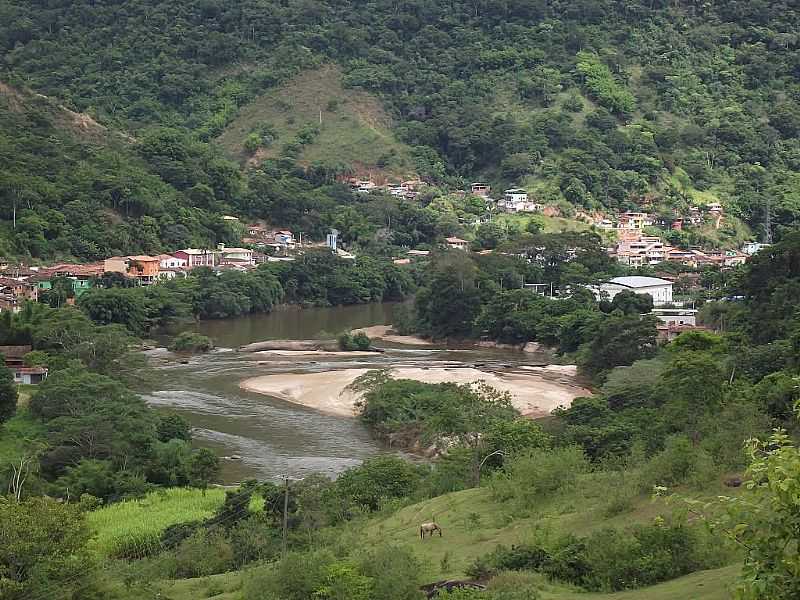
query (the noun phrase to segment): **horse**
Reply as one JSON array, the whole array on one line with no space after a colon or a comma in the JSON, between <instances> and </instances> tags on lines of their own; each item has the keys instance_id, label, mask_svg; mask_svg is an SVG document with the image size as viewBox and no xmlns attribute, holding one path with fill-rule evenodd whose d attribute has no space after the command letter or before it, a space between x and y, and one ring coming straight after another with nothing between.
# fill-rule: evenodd
<instances>
[{"instance_id":1,"label":"horse","mask_svg":"<svg viewBox=\"0 0 800 600\"><path fill-rule=\"evenodd\" d=\"M442 529L437 523L433 522L428 522L420 525L420 538L424 540L426 532L430 536L434 535L435 531L439 533L440 537L442 537Z\"/></svg>"}]
</instances>

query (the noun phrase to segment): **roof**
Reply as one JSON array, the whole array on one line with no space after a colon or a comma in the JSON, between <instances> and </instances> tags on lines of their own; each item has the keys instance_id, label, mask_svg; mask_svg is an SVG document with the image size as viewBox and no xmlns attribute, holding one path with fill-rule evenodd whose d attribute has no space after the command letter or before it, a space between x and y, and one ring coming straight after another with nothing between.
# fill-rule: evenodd
<instances>
[{"instance_id":1,"label":"roof","mask_svg":"<svg viewBox=\"0 0 800 600\"><path fill-rule=\"evenodd\" d=\"M253 251L251 249L234 247L227 248L228 247L221 249L222 254L229 253L252 253Z\"/></svg>"},{"instance_id":2,"label":"roof","mask_svg":"<svg viewBox=\"0 0 800 600\"><path fill-rule=\"evenodd\" d=\"M201 255L210 254L211 251L203 249L198 249L189 248L180 250L176 251L176 253L179 252L189 255Z\"/></svg>"},{"instance_id":3,"label":"roof","mask_svg":"<svg viewBox=\"0 0 800 600\"><path fill-rule=\"evenodd\" d=\"M144 262L159 261L158 257L156 257L145 255L133 255L131 256L127 256L126 258L132 261Z\"/></svg>"},{"instance_id":4,"label":"roof","mask_svg":"<svg viewBox=\"0 0 800 600\"><path fill-rule=\"evenodd\" d=\"M631 288L641 288L667 285L672 286L673 282L658 278L643 276L626 276L622 277L617 277L605 282Z\"/></svg>"},{"instance_id":5,"label":"roof","mask_svg":"<svg viewBox=\"0 0 800 600\"><path fill-rule=\"evenodd\" d=\"M527 190L520 188L512 188L510 189L505 190L506 195L507 194L527 194Z\"/></svg>"},{"instance_id":6,"label":"roof","mask_svg":"<svg viewBox=\"0 0 800 600\"><path fill-rule=\"evenodd\" d=\"M455 237L448 237L447 239L446 237L446 242L451 244L468 243L470 243L466 240L465 240Z\"/></svg>"},{"instance_id":7,"label":"roof","mask_svg":"<svg viewBox=\"0 0 800 600\"><path fill-rule=\"evenodd\" d=\"M32 348L30 345L9 345L7 346L0 346L0 353L6 358L21 358L27 353L31 352Z\"/></svg>"}]
</instances>

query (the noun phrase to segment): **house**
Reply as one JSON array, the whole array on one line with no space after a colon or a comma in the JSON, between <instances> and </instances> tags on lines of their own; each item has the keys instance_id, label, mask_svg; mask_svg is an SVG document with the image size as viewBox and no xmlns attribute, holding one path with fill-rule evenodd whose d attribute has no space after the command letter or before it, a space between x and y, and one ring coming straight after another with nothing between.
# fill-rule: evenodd
<instances>
[{"instance_id":1,"label":"house","mask_svg":"<svg viewBox=\"0 0 800 600\"><path fill-rule=\"evenodd\" d=\"M159 260L159 265L160 269L171 269L182 268L187 266L187 260L173 255L166 254L162 254L157 256Z\"/></svg>"},{"instance_id":2,"label":"house","mask_svg":"<svg viewBox=\"0 0 800 600\"><path fill-rule=\"evenodd\" d=\"M272 236L275 242L284 246L290 247L294 246L296 242L292 232L288 230L281 230L273 232Z\"/></svg>"},{"instance_id":3,"label":"house","mask_svg":"<svg viewBox=\"0 0 800 600\"><path fill-rule=\"evenodd\" d=\"M31 346L27 345L19 345L15 346L0 346L0 352L4 359L5 366L12 372L15 383L28 384L37 384L47 377L48 370L43 367L29 367L25 365L24 356L31 351Z\"/></svg>"},{"instance_id":4,"label":"house","mask_svg":"<svg viewBox=\"0 0 800 600\"><path fill-rule=\"evenodd\" d=\"M754 255L763 249L768 247L771 245L757 242L747 242L741 249L743 253L750 256Z\"/></svg>"},{"instance_id":5,"label":"house","mask_svg":"<svg viewBox=\"0 0 800 600\"><path fill-rule=\"evenodd\" d=\"M633 229L640 230L647 226L652 225L653 222L651 217L647 213L637 212L626 212L619 216L617 227L619 229Z\"/></svg>"},{"instance_id":6,"label":"house","mask_svg":"<svg viewBox=\"0 0 800 600\"><path fill-rule=\"evenodd\" d=\"M0 277L0 292L11 295L18 300L30 300L36 302L38 299L38 292L39 288L35 282L27 281L22 281L7 277Z\"/></svg>"},{"instance_id":7,"label":"house","mask_svg":"<svg viewBox=\"0 0 800 600\"><path fill-rule=\"evenodd\" d=\"M232 265L236 264L241 265L251 265L255 264L253 256L253 250L242 248L227 248L223 246L219 249L219 265Z\"/></svg>"},{"instance_id":8,"label":"house","mask_svg":"<svg viewBox=\"0 0 800 600\"><path fill-rule=\"evenodd\" d=\"M706 210L710 213L715 213L719 214L723 212L723 208L721 204L717 202L713 202L706 205Z\"/></svg>"},{"instance_id":9,"label":"house","mask_svg":"<svg viewBox=\"0 0 800 600\"><path fill-rule=\"evenodd\" d=\"M508 213L527 212L540 212L544 209L543 205L529 200L527 190L515 188L504 191L504 198L498 202L498 208Z\"/></svg>"},{"instance_id":10,"label":"house","mask_svg":"<svg viewBox=\"0 0 800 600\"><path fill-rule=\"evenodd\" d=\"M696 326L696 316L699 310L693 309L685 309L681 308L671 309L664 309L654 308L652 314L664 323L668 325L685 325Z\"/></svg>"},{"instance_id":11,"label":"house","mask_svg":"<svg viewBox=\"0 0 800 600\"><path fill-rule=\"evenodd\" d=\"M595 286L592 290L598 300L606 299L610 301L619 293L623 291L632 291L637 294L649 294L653 299L654 306L660 306L671 303L673 299L673 282L660 278L641 276L624 276L614 278Z\"/></svg>"},{"instance_id":12,"label":"house","mask_svg":"<svg viewBox=\"0 0 800 600\"><path fill-rule=\"evenodd\" d=\"M632 266L652 265L664 261L666 257L665 247L662 240L659 237L642 235L640 231L636 230L622 230L620 233L620 239L613 253L619 262Z\"/></svg>"},{"instance_id":13,"label":"house","mask_svg":"<svg viewBox=\"0 0 800 600\"><path fill-rule=\"evenodd\" d=\"M145 285L156 282L159 278L160 264L159 258L146 255L134 255L126 257L127 261L127 275L136 278L140 283Z\"/></svg>"},{"instance_id":14,"label":"house","mask_svg":"<svg viewBox=\"0 0 800 600\"><path fill-rule=\"evenodd\" d=\"M690 325L686 324L682 325L678 324L665 324L657 325L657 338L659 342L665 343L672 342L684 332L693 331L711 331L708 327L695 325Z\"/></svg>"},{"instance_id":15,"label":"house","mask_svg":"<svg viewBox=\"0 0 800 600\"><path fill-rule=\"evenodd\" d=\"M610 219L604 218L595 222L595 226L600 229L609 230L615 228L613 223Z\"/></svg>"},{"instance_id":16,"label":"house","mask_svg":"<svg viewBox=\"0 0 800 600\"><path fill-rule=\"evenodd\" d=\"M485 183L479 182L475 182L471 184L471 193L476 196L488 198L491 191L491 186Z\"/></svg>"},{"instance_id":17,"label":"house","mask_svg":"<svg viewBox=\"0 0 800 600\"><path fill-rule=\"evenodd\" d=\"M186 261L186 267L191 269L192 268L202 266L213 267L215 264L215 254L212 250L187 248L188 249L179 250L173 253L175 257Z\"/></svg>"},{"instance_id":18,"label":"house","mask_svg":"<svg viewBox=\"0 0 800 600\"><path fill-rule=\"evenodd\" d=\"M375 183L370 180L359 180L352 183L351 186L357 193L369 193L373 191L378 187Z\"/></svg>"},{"instance_id":19,"label":"house","mask_svg":"<svg viewBox=\"0 0 800 600\"><path fill-rule=\"evenodd\" d=\"M470 242L456 237L449 237L445 239L445 241L448 248L461 250L468 251L469 249Z\"/></svg>"},{"instance_id":20,"label":"house","mask_svg":"<svg viewBox=\"0 0 800 600\"><path fill-rule=\"evenodd\" d=\"M421 257L425 257L429 256L430 252L431 251L425 250L419 250L411 249L413 250L408 250L407 255L413 257L417 258Z\"/></svg>"}]
</instances>

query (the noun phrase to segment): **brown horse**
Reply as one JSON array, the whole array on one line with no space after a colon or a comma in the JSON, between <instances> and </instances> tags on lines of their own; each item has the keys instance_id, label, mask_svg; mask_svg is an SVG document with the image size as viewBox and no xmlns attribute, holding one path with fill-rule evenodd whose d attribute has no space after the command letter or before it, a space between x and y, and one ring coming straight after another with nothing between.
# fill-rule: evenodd
<instances>
[{"instance_id":1,"label":"brown horse","mask_svg":"<svg viewBox=\"0 0 800 600\"><path fill-rule=\"evenodd\" d=\"M439 533L440 537L442 537L442 529L437 523L433 522L428 522L420 525L420 538L424 540L426 533L430 536L434 535L435 531Z\"/></svg>"}]
</instances>

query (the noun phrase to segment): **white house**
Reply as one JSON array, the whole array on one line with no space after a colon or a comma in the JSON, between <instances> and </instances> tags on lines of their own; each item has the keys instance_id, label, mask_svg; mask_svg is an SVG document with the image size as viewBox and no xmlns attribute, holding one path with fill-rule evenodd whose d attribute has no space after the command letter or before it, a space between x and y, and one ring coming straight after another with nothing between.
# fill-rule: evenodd
<instances>
[{"instance_id":1,"label":"white house","mask_svg":"<svg viewBox=\"0 0 800 600\"><path fill-rule=\"evenodd\" d=\"M746 242L742 248L742 252L746 254L751 256L756 254L761 250L769 246L769 244L767 244L756 242Z\"/></svg>"},{"instance_id":2,"label":"white house","mask_svg":"<svg viewBox=\"0 0 800 600\"><path fill-rule=\"evenodd\" d=\"M527 190L516 188L505 190L503 199L498 202L498 208L508 213L527 212L539 212L543 210L543 205L529 200Z\"/></svg>"},{"instance_id":3,"label":"white house","mask_svg":"<svg viewBox=\"0 0 800 600\"><path fill-rule=\"evenodd\" d=\"M593 291L598 300L606 299L610 301L619 293L627 290L639 294L649 294L653 299L654 306L659 306L671 303L673 299L673 282L659 278L642 276L626 276L614 278L594 287Z\"/></svg>"},{"instance_id":4,"label":"white house","mask_svg":"<svg viewBox=\"0 0 800 600\"><path fill-rule=\"evenodd\" d=\"M469 248L469 242L465 240L455 237L449 237L445 240L448 248L467 251Z\"/></svg>"},{"instance_id":5,"label":"white house","mask_svg":"<svg viewBox=\"0 0 800 600\"><path fill-rule=\"evenodd\" d=\"M159 265L161 269L169 269L182 268L187 266L187 259L185 258L167 254L163 254L156 256L159 260Z\"/></svg>"},{"instance_id":6,"label":"white house","mask_svg":"<svg viewBox=\"0 0 800 600\"><path fill-rule=\"evenodd\" d=\"M253 250L245 248L229 248L223 247L219 249L220 257L220 264L232 264L251 265L255 263L253 256Z\"/></svg>"}]
</instances>

